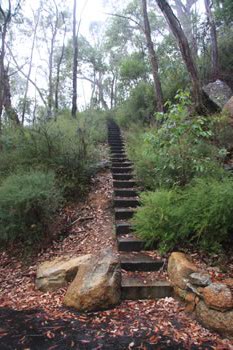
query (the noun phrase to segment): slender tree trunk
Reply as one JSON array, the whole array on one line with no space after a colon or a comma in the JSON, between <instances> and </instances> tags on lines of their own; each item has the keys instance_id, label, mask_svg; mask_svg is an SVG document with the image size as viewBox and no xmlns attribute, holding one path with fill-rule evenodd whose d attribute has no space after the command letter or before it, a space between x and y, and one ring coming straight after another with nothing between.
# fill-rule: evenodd
<instances>
[{"instance_id":1,"label":"slender tree trunk","mask_svg":"<svg viewBox=\"0 0 233 350\"><path fill-rule=\"evenodd\" d=\"M205 5L207 18L210 26L211 47L211 74L213 79L217 79L219 75L219 60L218 49L217 34L215 22L211 9L210 0L205 0Z\"/></svg>"},{"instance_id":2,"label":"slender tree trunk","mask_svg":"<svg viewBox=\"0 0 233 350\"><path fill-rule=\"evenodd\" d=\"M24 124L26 109L27 101L27 97L29 85L29 81L31 74L32 66L32 62L34 51L36 39L37 31L38 26L40 18L40 14L38 11L38 15L34 30L33 38L32 43L31 49L29 67L26 82L25 92L24 94L23 107L21 121L22 125Z\"/></svg>"},{"instance_id":3,"label":"slender tree trunk","mask_svg":"<svg viewBox=\"0 0 233 350\"><path fill-rule=\"evenodd\" d=\"M75 118L76 118L77 110L77 76L78 56L78 41L76 27L76 0L74 0L73 11L73 77L72 81L73 85L72 100L72 117Z\"/></svg>"},{"instance_id":4,"label":"slender tree trunk","mask_svg":"<svg viewBox=\"0 0 233 350\"><path fill-rule=\"evenodd\" d=\"M4 96L3 105L5 109L6 113L6 114L10 120L12 120L16 125L20 125L20 123L17 112L16 111L12 106L11 99L10 84L8 72L5 68L4 73Z\"/></svg>"},{"instance_id":5,"label":"slender tree trunk","mask_svg":"<svg viewBox=\"0 0 233 350\"><path fill-rule=\"evenodd\" d=\"M193 5L198 1L196 0L187 0L185 5L181 0L174 0L174 6L173 6L177 13L178 18L180 22L181 23L185 34L188 40L191 47L192 52L195 58L197 57L198 49L197 41L196 37L194 33L194 27L192 17L192 11L191 9Z\"/></svg>"},{"instance_id":6,"label":"slender tree trunk","mask_svg":"<svg viewBox=\"0 0 233 350\"><path fill-rule=\"evenodd\" d=\"M196 65L191 52L188 41L181 26L179 21L173 12L171 8L166 0L156 0L158 5L165 17L174 36L177 39L182 56L191 80L193 97L196 109L199 110L202 108L202 95L199 77Z\"/></svg>"},{"instance_id":7,"label":"slender tree trunk","mask_svg":"<svg viewBox=\"0 0 233 350\"><path fill-rule=\"evenodd\" d=\"M162 112L164 111L163 104L163 97L161 83L159 75L158 60L157 56L155 52L153 43L151 37L151 31L147 10L147 0L142 0L143 19L144 21L144 28L149 54L152 70L154 85L156 99L157 109L158 112Z\"/></svg>"},{"instance_id":8,"label":"slender tree trunk","mask_svg":"<svg viewBox=\"0 0 233 350\"><path fill-rule=\"evenodd\" d=\"M64 57L65 47L65 42L66 30L66 26L65 28L63 38L63 42L62 47L61 54L58 61L57 68L56 78L55 89L55 107L56 115L59 109L59 100L58 96L59 92L60 79L60 75L61 65Z\"/></svg>"},{"instance_id":9,"label":"slender tree trunk","mask_svg":"<svg viewBox=\"0 0 233 350\"><path fill-rule=\"evenodd\" d=\"M7 25L4 23L2 26L1 44L0 61L0 135L2 131L2 118L4 99L4 92L5 88L4 87L4 66L5 48L5 44L7 29Z\"/></svg>"},{"instance_id":10,"label":"slender tree trunk","mask_svg":"<svg viewBox=\"0 0 233 350\"><path fill-rule=\"evenodd\" d=\"M113 77L111 83L111 89L110 98L110 102L111 110L113 109L114 103L114 92L115 78L115 74L113 74Z\"/></svg>"},{"instance_id":11,"label":"slender tree trunk","mask_svg":"<svg viewBox=\"0 0 233 350\"><path fill-rule=\"evenodd\" d=\"M109 109L107 104L105 100L104 99L103 87L102 80L102 73L100 70L99 75L99 79L97 80L97 84L99 92L99 105L103 105L101 106L106 110L108 110Z\"/></svg>"}]
</instances>

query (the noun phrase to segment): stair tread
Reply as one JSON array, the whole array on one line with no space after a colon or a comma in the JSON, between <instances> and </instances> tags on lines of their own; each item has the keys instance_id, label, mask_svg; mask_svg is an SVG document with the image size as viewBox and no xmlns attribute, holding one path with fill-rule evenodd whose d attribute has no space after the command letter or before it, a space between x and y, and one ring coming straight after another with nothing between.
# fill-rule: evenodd
<instances>
[{"instance_id":1,"label":"stair tread","mask_svg":"<svg viewBox=\"0 0 233 350\"><path fill-rule=\"evenodd\" d=\"M140 242L144 243L145 241L133 235L130 235L126 237L122 236L124 237L118 236L117 239L118 241L123 242Z\"/></svg>"},{"instance_id":2,"label":"stair tread","mask_svg":"<svg viewBox=\"0 0 233 350\"><path fill-rule=\"evenodd\" d=\"M133 252L129 252L125 253L121 252L120 255L120 261L134 264L139 263L163 263L163 260L153 258L145 253L141 252L136 252L138 253Z\"/></svg>"},{"instance_id":3,"label":"stair tread","mask_svg":"<svg viewBox=\"0 0 233 350\"><path fill-rule=\"evenodd\" d=\"M163 287L170 287L171 285L169 281L167 280L161 280L151 281L147 281L147 283L143 283L143 282L140 278L131 276L122 276L121 286L124 287Z\"/></svg>"},{"instance_id":4,"label":"stair tread","mask_svg":"<svg viewBox=\"0 0 233 350\"><path fill-rule=\"evenodd\" d=\"M130 212L128 211L132 212L136 212L136 208L130 207L128 208L115 208L115 212Z\"/></svg>"}]
</instances>

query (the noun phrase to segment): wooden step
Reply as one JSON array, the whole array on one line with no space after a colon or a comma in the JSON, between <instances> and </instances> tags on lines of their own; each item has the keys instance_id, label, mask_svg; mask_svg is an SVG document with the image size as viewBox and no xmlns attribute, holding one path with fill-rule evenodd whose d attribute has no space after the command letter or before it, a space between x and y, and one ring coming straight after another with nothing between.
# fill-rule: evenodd
<instances>
[{"instance_id":1,"label":"wooden step","mask_svg":"<svg viewBox=\"0 0 233 350\"><path fill-rule=\"evenodd\" d=\"M134 174L119 174L113 173L112 176L114 180L132 180L134 176L132 175Z\"/></svg>"},{"instance_id":2,"label":"wooden step","mask_svg":"<svg viewBox=\"0 0 233 350\"><path fill-rule=\"evenodd\" d=\"M132 180L113 180L113 187L117 189L122 188L120 189L125 188L132 188L136 186L136 181Z\"/></svg>"},{"instance_id":3,"label":"wooden step","mask_svg":"<svg viewBox=\"0 0 233 350\"><path fill-rule=\"evenodd\" d=\"M118 174L123 173L121 174L132 173L133 169L130 165L130 167L116 167L114 166L111 168L112 172L113 173Z\"/></svg>"},{"instance_id":4,"label":"wooden step","mask_svg":"<svg viewBox=\"0 0 233 350\"><path fill-rule=\"evenodd\" d=\"M145 243L146 242L142 240L133 236L130 237L119 237L117 238L118 248L119 251L132 252L138 252L140 251L150 249L146 247Z\"/></svg>"},{"instance_id":5,"label":"wooden step","mask_svg":"<svg viewBox=\"0 0 233 350\"><path fill-rule=\"evenodd\" d=\"M120 145L116 145L118 146L110 146L110 150L113 151L120 151L124 150L124 146Z\"/></svg>"},{"instance_id":6,"label":"wooden step","mask_svg":"<svg viewBox=\"0 0 233 350\"><path fill-rule=\"evenodd\" d=\"M152 299L157 299L162 298L169 297L173 296L173 289L169 282L167 281L156 281L146 285L140 280L136 278L130 277L123 277L122 280L122 286L121 290L122 290L121 298L124 300L129 300Z\"/></svg>"},{"instance_id":7,"label":"wooden step","mask_svg":"<svg viewBox=\"0 0 233 350\"><path fill-rule=\"evenodd\" d=\"M130 223L126 222L119 222L121 223L116 223L116 233L117 237L119 235L125 235L131 233L133 231L132 226Z\"/></svg>"},{"instance_id":8,"label":"wooden step","mask_svg":"<svg viewBox=\"0 0 233 350\"><path fill-rule=\"evenodd\" d=\"M147 272L152 271L158 271L163 266L164 262L161 260L157 260L152 258L148 255L141 253L136 253L138 254L132 253L122 253L120 254L121 268L127 271L143 271Z\"/></svg>"},{"instance_id":9,"label":"wooden step","mask_svg":"<svg viewBox=\"0 0 233 350\"><path fill-rule=\"evenodd\" d=\"M113 150L115 149L112 150L111 148L110 151L112 156L117 155L123 155L121 154L126 155L125 150L123 149Z\"/></svg>"},{"instance_id":10,"label":"wooden step","mask_svg":"<svg viewBox=\"0 0 233 350\"><path fill-rule=\"evenodd\" d=\"M137 197L138 195L138 193L136 189L115 189L114 191L114 195L117 197Z\"/></svg>"},{"instance_id":11,"label":"wooden step","mask_svg":"<svg viewBox=\"0 0 233 350\"><path fill-rule=\"evenodd\" d=\"M139 200L136 198L126 198L122 199L122 198L115 197L114 200L114 207L117 208L137 208L139 205Z\"/></svg>"},{"instance_id":12,"label":"wooden step","mask_svg":"<svg viewBox=\"0 0 233 350\"><path fill-rule=\"evenodd\" d=\"M114 162L112 165L112 167L120 167L120 168L124 167L128 168L126 167L132 167L132 162L128 161L129 162Z\"/></svg>"},{"instance_id":13,"label":"wooden step","mask_svg":"<svg viewBox=\"0 0 233 350\"><path fill-rule=\"evenodd\" d=\"M127 220L132 218L135 212L135 208L115 208L115 219L118 220Z\"/></svg>"}]
</instances>

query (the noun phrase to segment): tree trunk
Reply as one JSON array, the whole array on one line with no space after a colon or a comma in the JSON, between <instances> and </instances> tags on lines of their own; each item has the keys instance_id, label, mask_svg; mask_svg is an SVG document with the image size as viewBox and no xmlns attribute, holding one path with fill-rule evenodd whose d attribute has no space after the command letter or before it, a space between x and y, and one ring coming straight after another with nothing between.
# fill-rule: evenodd
<instances>
[{"instance_id":1,"label":"tree trunk","mask_svg":"<svg viewBox=\"0 0 233 350\"><path fill-rule=\"evenodd\" d=\"M166 0L156 0L158 5L165 17L173 34L178 42L181 53L188 72L189 73L192 85L192 92L195 105L197 110L202 110L202 95L200 83L197 68L192 55L187 38L186 37L178 19L174 14L171 8Z\"/></svg>"},{"instance_id":2,"label":"tree trunk","mask_svg":"<svg viewBox=\"0 0 233 350\"><path fill-rule=\"evenodd\" d=\"M97 84L99 92L99 106L103 105L101 106L106 110L108 110L109 109L107 104L105 100L104 99L103 87L102 80L102 72L99 72L99 79L97 80Z\"/></svg>"},{"instance_id":3,"label":"tree trunk","mask_svg":"<svg viewBox=\"0 0 233 350\"><path fill-rule=\"evenodd\" d=\"M73 77L72 81L73 85L72 100L72 117L75 118L76 118L77 110L77 76L78 56L78 41L76 29L76 0L74 0L73 11Z\"/></svg>"},{"instance_id":4,"label":"tree trunk","mask_svg":"<svg viewBox=\"0 0 233 350\"><path fill-rule=\"evenodd\" d=\"M8 72L5 68L4 73L4 93L3 106L4 106L7 117L11 120L17 125L20 125L20 123L16 110L12 107L11 98L10 85Z\"/></svg>"},{"instance_id":5,"label":"tree trunk","mask_svg":"<svg viewBox=\"0 0 233 350\"><path fill-rule=\"evenodd\" d=\"M60 75L61 65L64 57L65 47L65 42L66 30L66 26L65 28L63 38L63 42L62 47L61 54L58 61L57 66L56 80L55 87L55 107L56 115L59 109L59 101L58 97L60 81Z\"/></svg>"},{"instance_id":6,"label":"tree trunk","mask_svg":"<svg viewBox=\"0 0 233 350\"><path fill-rule=\"evenodd\" d=\"M143 14L144 26L145 36L146 38L149 55L150 60L152 68L152 73L153 77L154 85L156 100L157 110L158 112L162 112L164 111L163 104L163 96L162 92L161 83L158 70L158 59L154 49L154 46L151 37L151 31L147 10L147 0L142 0L142 6Z\"/></svg>"},{"instance_id":7,"label":"tree trunk","mask_svg":"<svg viewBox=\"0 0 233 350\"><path fill-rule=\"evenodd\" d=\"M113 74L113 77L111 81L111 85L110 100L110 105L111 107L110 106L111 110L112 110L114 106L114 92L115 78L115 74Z\"/></svg>"},{"instance_id":8,"label":"tree trunk","mask_svg":"<svg viewBox=\"0 0 233 350\"><path fill-rule=\"evenodd\" d=\"M36 39L37 31L38 26L40 18L40 12L38 12L38 15L34 30L33 38L32 43L30 56L29 67L26 82L25 92L24 94L23 107L21 121L22 125L24 124L26 109L27 101L27 97L29 85L29 81L31 74L32 66L32 62L34 51Z\"/></svg>"},{"instance_id":9,"label":"tree trunk","mask_svg":"<svg viewBox=\"0 0 233 350\"><path fill-rule=\"evenodd\" d=\"M205 5L207 18L210 26L211 47L211 74L213 79L216 80L219 76L219 58L218 51L217 34L215 22L211 9L210 0L205 0Z\"/></svg>"},{"instance_id":10,"label":"tree trunk","mask_svg":"<svg viewBox=\"0 0 233 350\"><path fill-rule=\"evenodd\" d=\"M5 44L7 29L7 25L4 23L2 26L1 44L0 61L0 133L1 135L2 127L2 118L4 99L4 66L5 48Z\"/></svg>"},{"instance_id":11,"label":"tree trunk","mask_svg":"<svg viewBox=\"0 0 233 350\"><path fill-rule=\"evenodd\" d=\"M187 0L185 6L182 1L183 0L174 0L174 6L173 6L177 13L178 18L180 22L181 23L185 34L188 40L191 47L192 52L196 59L198 52L198 47L197 40L194 33L194 22L192 19L192 11L191 9L193 5L198 1L196 0Z\"/></svg>"}]
</instances>

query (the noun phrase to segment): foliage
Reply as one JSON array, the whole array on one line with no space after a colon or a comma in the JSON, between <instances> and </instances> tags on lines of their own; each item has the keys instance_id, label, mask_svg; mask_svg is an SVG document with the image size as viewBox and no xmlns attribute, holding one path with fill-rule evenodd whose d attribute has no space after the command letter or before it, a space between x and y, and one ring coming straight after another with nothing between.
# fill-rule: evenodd
<instances>
[{"instance_id":1,"label":"foliage","mask_svg":"<svg viewBox=\"0 0 233 350\"><path fill-rule=\"evenodd\" d=\"M209 125L208 119L203 117L187 118L189 105L190 104L189 93L180 91L175 98L179 102L173 106L169 101L167 104L168 108L168 112L165 116L157 113L156 118L158 122L162 123L160 126L138 134L134 136L129 136L129 155L134 161L137 175L147 189L156 189L158 186L169 187L176 185L184 186L191 181L193 177L210 175L221 176L222 171L219 164L222 154L225 154L221 148L221 153L218 148L211 143L211 139L213 135Z\"/></svg>"},{"instance_id":2,"label":"foliage","mask_svg":"<svg viewBox=\"0 0 233 350\"><path fill-rule=\"evenodd\" d=\"M232 216L233 204L233 179L225 177L220 181L212 178L198 179L182 191L180 189L166 190L161 189L155 192L142 193L141 198L142 205L138 210L134 217L133 221L134 227L139 236L144 239L149 243L158 243L161 250L166 251L185 241L190 241L205 249L217 251L224 242L229 239L233 228L233 220Z\"/></svg>"},{"instance_id":3,"label":"foliage","mask_svg":"<svg viewBox=\"0 0 233 350\"><path fill-rule=\"evenodd\" d=\"M30 171L32 172L18 173L9 176L1 183L0 190L0 240L12 240L16 238L32 241L38 237L46 228L48 223L51 222L51 218L60 204L62 199L61 193L55 185L55 176L53 172L46 173L41 171Z\"/></svg>"},{"instance_id":4,"label":"foliage","mask_svg":"<svg viewBox=\"0 0 233 350\"><path fill-rule=\"evenodd\" d=\"M135 53L130 56L126 58L125 58L121 61L120 70L120 75L122 80L127 82L131 82L132 81L137 82L138 80L139 79L144 78L147 74L147 67L142 54L139 54Z\"/></svg>"},{"instance_id":5,"label":"foliage","mask_svg":"<svg viewBox=\"0 0 233 350\"><path fill-rule=\"evenodd\" d=\"M147 121L148 122L152 118L155 109L154 104L154 93L153 86L149 83L141 81L135 88L131 90L129 98L117 109L116 114L116 118L118 123L122 126L127 126L137 123L141 124Z\"/></svg>"},{"instance_id":6,"label":"foliage","mask_svg":"<svg viewBox=\"0 0 233 350\"><path fill-rule=\"evenodd\" d=\"M2 147L2 151L0 155L0 179L3 179L17 169L23 171L33 169L53 170L56 174L56 178L63 190L65 196L79 196L84 194L86 190L90 175L90 169L98 161L99 157L97 144L103 141L106 137L104 127L105 117L100 113L87 112L79 116L79 124L74 120L65 114L59 116L57 121L43 122L33 127L14 129L6 129L1 138Z\"/></svg>"}]
</instances>

